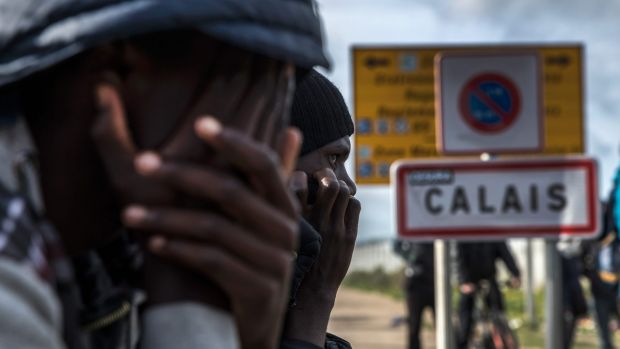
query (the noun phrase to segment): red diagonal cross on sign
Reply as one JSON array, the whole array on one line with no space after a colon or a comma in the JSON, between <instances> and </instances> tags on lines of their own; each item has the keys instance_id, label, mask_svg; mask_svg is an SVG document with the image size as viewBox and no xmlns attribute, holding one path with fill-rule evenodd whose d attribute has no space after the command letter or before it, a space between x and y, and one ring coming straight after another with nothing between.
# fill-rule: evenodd
<instances>
[{"instance_id":1,"label":"red diagonal cross on sign","mask_svg":"<svg viewBox=\"0 0 620 349\"><path fill-rule=\"evenodd\" d=\"M465 84L461 91L459 101L461 115L467 124L475 130L484 133L495 133L504 131L510 127L517 118L521 107L520 96L515 84L511 80L504 76L496 73L483 73L475 76ZM478 118L474 114L470 101L470 95L476 96L487 107L495 113L501 118L501 122L496 124L486 123ZM482 90L481 85L490 82L498 84L508 95L511 107L510 110L505 110L485 92Z\"/></svg>"}]
</instances>

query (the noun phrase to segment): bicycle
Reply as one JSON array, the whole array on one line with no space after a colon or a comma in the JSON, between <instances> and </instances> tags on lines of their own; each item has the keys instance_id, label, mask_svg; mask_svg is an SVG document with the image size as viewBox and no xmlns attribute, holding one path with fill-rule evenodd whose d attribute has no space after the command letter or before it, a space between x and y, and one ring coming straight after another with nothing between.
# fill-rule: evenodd
<instances>
[{"instance_id":1,"label":"bicycle","mask_svg":"<svg viewBox=\"0 0 620 349\"><path fill-rule=\"evenodd\" d=\"M495 293L491 291L491 283L487 280L482 280L478 285L475 297L475 305L473 317L479 335L473 337L473 347L477 349L519 349L519 342L516 333L512 330L504 313L496 306L490 306L488 305L499 304L500 300L495 298Z\"/></svg>"}]
</instances>

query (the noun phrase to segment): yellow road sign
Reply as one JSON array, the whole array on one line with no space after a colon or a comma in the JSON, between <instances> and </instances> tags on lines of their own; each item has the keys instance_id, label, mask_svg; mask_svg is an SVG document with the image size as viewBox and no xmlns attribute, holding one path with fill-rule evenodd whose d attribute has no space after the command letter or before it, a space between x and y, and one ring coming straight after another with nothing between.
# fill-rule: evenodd
<instances>
[{"instance_id":1,"label":"yellow road sign","mask_svg":"<svg viewBox=\"0 0 620 349\"><path fill-rule=\"evenodd\" d=\"M396 159L411 158L431 158L440 157L436 150L435 83L435 58L437 54L449 52L502 52L534 50L540 54L542 64L545 143L543 154L580 154L584 152L582 49L580 45L505 45L501 46L454 46L368 47L354 47L352 51L354 86L354 112L356 123L355 143L356 147L355 162L357 183L362 184L389 184L389 167Z\"/></svg>"}]
</instances>

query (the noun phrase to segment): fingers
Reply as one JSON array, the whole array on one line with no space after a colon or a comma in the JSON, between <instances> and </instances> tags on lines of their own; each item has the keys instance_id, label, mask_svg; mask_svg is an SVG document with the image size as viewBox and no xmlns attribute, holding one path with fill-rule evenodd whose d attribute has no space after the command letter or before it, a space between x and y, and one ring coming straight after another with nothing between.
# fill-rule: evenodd
<instances>
[{"instance_id":1,"label":"fingers","mask_svg":"<svg viewBox=\"0 0 620 349\"><path fill-rule=\"evenodd\" d=\"M195 90L203 92L193 100L188 113L161 150L164 155L180 153L186 149L195 146L192 142L199 143L193 130L196 117L204 114L206 110L213 115L224 115L229 117L231 122L241 130L247 130L241 122L235 122L236 117L243 119L249 115L237 115L236 110L240 103L254 105L260 111L259 105L255 105L253 99L251 103L243 97L248 85L251 85L252 75L248 73L251 69L251 57L228 57L235 62L223 62L214 57L214 61L204 63L219 68L221 74L213 74L215 69L204 69L199 79L204 86L197 86ZM235 64L238 69L230 70L231 64Z\"/></svg>"},{"instance_id":2,"label":"fingers","mask_svg":"<svg viewBox=\"0 0 620 349\"><path fill-rule=\"evenodd\" d=\"M325 224L329 225L330 235L339 235L331 237L342 239L343 237L349 241L355 241L357 234L357 229L361 207L359 201L352 197L348 185L343 180L338 180L334 172L331 169L327 168L316 172L313 176L318 179L320 183L317 195L317 200L310 213L310 218L312 222L318 222L325 228ZM325 229L318 229L322 231Z\"/></svg>"},{"instance_id":3,"label":"fingers","mask_svg":"<svg viewBox=\"0 0 620 349\"><path fill-rule=\"evenodd\" d=\"M283 184L285 182L280 171L280 162L276 153L263 144L258 143L237 131L229 128L223 128L219 121L211 117L207 117L197 120L195 127L199 137L216 149L221 156L231 162L233 166L243 172L244 176L250 179L254 189L263 192L263 196L270 202L291 216L296 216L298 207L287 189ZM291 142L299 142L299 138L292 137Z\"/></svg>"},{"instance_id":4,"label":"fingers","mask_svg":"<svg viewBox=\"0 0 620 349\"><path fill-rule=\"evenodd\" d=\"M125 116L124 105L118 92L114 86L107 84L101 84L96 87L96 98L99 114L94 125L92 132L94 138L99 141L106 142L122 150L122 154L131 154L135 153L135 147L127 125L126 114Z\"/></svg>"},{"instance_id":5,"label":"fingers","mask_svg":"<svg viewBox=\"0 0 620 349\"><path fill-rule=\"evenodd\" d=\"M361 204L355 197L351 197L348 203L345 215L345 227L346 233L345 240L355 242L357 235L358 230L359 218L361 211Z\"/></svg>"},{"instance_id":6,"label":"fingers","mask_svg":"<svg viewBox=\"0 0 620 349\"><path fill-rule=\"evenodd\" d=\"M257 130L261 125L263 121L263 116L270 112L271 102L275 93L279 78L276 72L277 68L277 63L270 59L266 59L256 58L262 62L255 62L253 75L255 83L251 85L250 89L239 104L239 108L236 112L240 129L247 130L247 134L256 138ZM271 91L268 95L265 91Z\"/></svg>"},{"instance_id":7,"label":"fingers","mask_svg":"<svg viewBox=\"0 0 620 349\"><path fill-rule=\"evenodd\" d=\"M308 178L306 173L302 171L294 171L291 176L290 185L291 191L295 194L299 201L303 208L307 205L308 195Z\"/></svg>"},{"instance_id":8,"label":"fingers","mask_svg":"<svg viewBox=\"0 0 620 349\"><path fill-rule=\"evenodd\" d=\"M288 125L290 107L294 90L294 67L290 65L279 65L280 72L278 75L278 81L272 101L267 115L259 124L257 129L256 138L259 142L267 144L275 148L280 141L280 134L284 128Z\"/></svg>"},{"instance_id":9,"label":"fingers","mask_svg":"<svg viewBox=\"0 0 620 349\"><path fill-rule=\"evenodd\" d=\"M312 210L313 221L329 221L333 207L340 190L340 184L334 172L330 169L324 169L315 173L314 176L319 182L319 187L317 193L317 198Z\"/></svg>"},{"instance_id":10,"label":"fingers","mask_svg":"<svg viewBox=\"0 0 620 349\"><path fill-rule=\"evenodd\" d=\"M350 196L351 198L349 189L347 185L344 181L340 180L338 182L339 186L339 190L336 199L334 203L331 217L332 221L332 224L344 224L345 215L349 202Z\"/></svg>"},{"instance_id":11,"label":"fingers","mask_svg":"<svg viewBox=\"0 0 620 349\"><path fill-rule=\"evenodd\" d=\"M152 202L159 202L168 200L174 195L170 191L149 181L138 175L135 171L133 164L136 153L136 148L129 130L123 103L119 93L112 85L102 84L97 86L96 98L99 109L99 114L91 130L91 134L111 182L114 188L125 202L137 200Z\"/></svg>"},{"instance_id":12,"label":"fingers","mask_svg":"<svg viewBox=\"0 0 620 349\"><path fill-rule=\"evenodd\" d=\"M291 251L274 248L263 241L262 236L256 236L256 232L251 232L233 223L222 216L210 213L165 208L149 208L134 205L129 207L124 211L123 218L125 224L131 228L152 233L159 233L170 239L180 239L188 241L202 241L222 248L234 254L239 258L265 272L275 277L281 277L278 266L291 261Z\"/></svg>"},{"instance_id":13,"label":"fingers","mask_svg":"<svg viewBox=\"0 0 620 349\"><path fill-rule=\"evenodd\" d=\"M125 164L124 172L133 169L132 162L137 151L130 134L126 119L123 103L119 94L113 86L105 84L97 86L96 95L96 101L99 108L99 114L95 122L91 131L91 135L98 146L104 161L108 167L116 166L117 167L121 164Z\"/></svg>"},{"instance_id":14,"label":"fingers","mask_svg":"<svg viewBox=\"0 0 620 349\"><path fill-rule=\"evenodd\" d=\"M279 147L279 153L282 164L283 177L288 180L295 169L301 146L302 142L302 135L298 129L292 127L286 129Z\"/></svg>"},{"instance_id":15,"label":"fingers","mask_svg":"<svg viewBox=\"0 0 620 349\"><path fill-rule=\"evenodd\" d=\"M281 281L289 278L293 264L289 262L278 265L279 272L282 276L277 279L257 273L255 269L229 253L217 247L206 245L201 245L181 240L168 239L161 237L155 237L149 245L150 250L157 255L170 259L202 274L215 282L227 293L239 297L255 297L257 301L268 302L280 297L286 292L286 282L282 283Z\"/></svg>"},{"instance_id":16,"label":"fingers","mask_svg":"<svg viewBox=\"0 0 620 349\"><path fill-rule=\"evenodd\" d=\"M297 228L296 216L285 216L280 210L268 204L261 198L257 196L239 179L229 174L224 174L215 170L188 165L164 162L155 154L151 153L139 157L136 162L136 166L142 174L159 179L174 188L189 195L211 202L232 218L252 230L261 230L270 241L287 250L292 251L296 245L298 226Z\"/></svg>"}]
</instances>

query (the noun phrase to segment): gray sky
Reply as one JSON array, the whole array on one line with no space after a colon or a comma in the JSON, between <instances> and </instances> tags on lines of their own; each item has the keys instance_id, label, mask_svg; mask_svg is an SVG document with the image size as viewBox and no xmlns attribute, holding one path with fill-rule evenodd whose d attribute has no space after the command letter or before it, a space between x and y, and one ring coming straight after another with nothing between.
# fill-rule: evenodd
<instances>
[{"instance_id":1,"label":"gray sky","mask_svg":"<svg viewBox=\"0 0 620 349\"><path fill-rule=\"evenodd\" d=\"M327 74L341 90L351 107L350 46L356 44L488 43L521 42L581 42L585 43L586 79L586 136L588 153L599 160L601 195L606 196L615 170L619 163L618 153L620 146L620 107L617 102L620 98L620 1L614 0L452 0L318 0L325 27L329 50L335 67ZM393 232L388 188L367 188L361 187L358 196L362 200L363 210L360 225L360 240L387 236Z\"/></svg>"}]
</instances>

